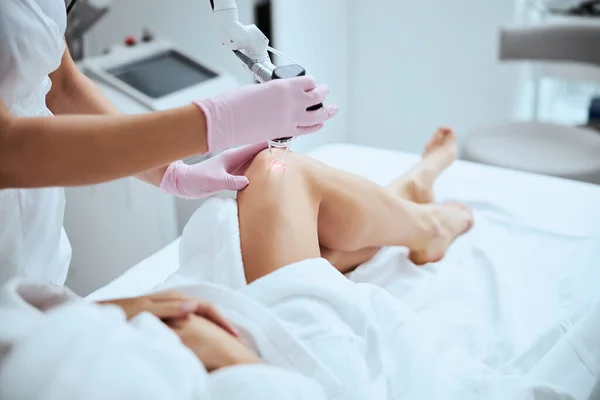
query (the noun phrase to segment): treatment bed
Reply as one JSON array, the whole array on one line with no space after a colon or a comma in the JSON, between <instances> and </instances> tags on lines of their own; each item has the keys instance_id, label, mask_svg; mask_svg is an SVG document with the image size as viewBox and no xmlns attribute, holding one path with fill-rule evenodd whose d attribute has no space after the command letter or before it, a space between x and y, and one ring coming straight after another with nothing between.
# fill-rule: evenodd
<instances>
[{"instance_id":1,"label":"treatment bed","mask_svg":"<svg viewBox=\"0 0 600 400\"><path fill-rule=\"evenodd\" d=\"M456 200L467 204L474 209L475 224L472 230L455 242L443 261L422 268L408 262L404 248L387 248L349 275L353 281L378 284L419 313L428 313L445 327L449 340L495 368L510 374L536 377L556 384L578 398L600 398L598 375L600 371L600 334L593 350L588 342L571 351L569 332L575 331L580 322L596 318L593 314L600 297L600 186L458 161L438 181L434 190L439 201ZM419 155L343 144L335 144L316 149L311 155L329 165L356 173L383 185L396 178L419 160ZM141 295L161 284L179 268L179 239L131 269L108 285L91 294L88 298L95 300Z\"/></svg>"}]
</instances>

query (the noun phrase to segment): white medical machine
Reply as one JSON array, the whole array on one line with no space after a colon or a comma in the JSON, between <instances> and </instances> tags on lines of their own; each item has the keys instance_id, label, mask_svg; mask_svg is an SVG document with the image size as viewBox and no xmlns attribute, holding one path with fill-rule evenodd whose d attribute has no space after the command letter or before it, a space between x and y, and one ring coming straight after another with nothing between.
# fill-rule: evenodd
<instances>
[{"instance_id":1,"label":"white medical machine","mask_svg":"<svg viewBox=\"0 0 600 400\"><path fill-rule=\"evenodd\" d=\"M74 249L69 285L84 293L92 289L88 282L107 282L119 275L130 266L167 245L177 238L181 229L202 202L177 199L166 195L156 188L131 177L113 182L88 187L67 189L67 208L64 221ZM169 41L152 35L146 32L137 39L128 36L123 43L112 47L103 55L84 58L77 65L102 91L105 96L124 114L137 114L189 105L194 100L211 97L238 87L240 83L234 76L212 65L208 65ZM203 161L212 155L199 155L183 160L190 165ZM88 258L90 253L97 255L92 259Z\"/></svg>"},{"instance_id":2,"label":"white medical machine","mask_svg":"<svg viewBox=\"0 0 600 400\"><path fill-rule=\"evenodd\" d=\"M124 41L105 50L102 55L83 58L83 35L99 21L108 11L113 0L71 0L66 3L69 23L65 36L72 56L82 71L96 83L107 97L124 113L132 114L169 109L189 104L195 100L213 96L239 86L239 82L231 75L213 65L209 65L184 51L168 40L157 38L149 31L144 31L140 37L128 36Z\"/></svg>"},{"instance_id":3,"label":"white medical machine","mask_svg":"<svg viewBox=\"0 0 600 400\"><path fill-rule=\"evenodd\" d=\"M160 249L177 238L182 227L203 201L182 200L167 196L158 189L132 178L126 178L118 181L89 187L67 189L68 204L65 223L74 248L85 248L87 252L99 253L95 260L79 259L78 252L74 251L72 274L77 283L73 282L74 286L82 287L89 281L107 281L117 276L126 268ZM82 71L97 84L107 98L124 114L136 114L168 109L189 104L195 100L214 96L239 86L238 80L228 73L213 66L209 66L166 40L153 37L146 33L137 41L130 37L122 44L114 46L105 54L95 57L84 58L79 64ZM199 155L183 160L190 165L204 160L211 155ZM103 271L106 276L89 277L90 271ZM117 259L124 265L116 265L113 259ZM107 254L102 250L111 249ZM90 262L99 264L90 266Z\"/></svg>"},{"instance_id":4,"label":"white medical machine","mask_svg":"<svg viewBox=\"0 0 600 400\"><path fill-rule=\"evenodd\" d=\"M239 82L231 75L214 67L210 67L178 48L174 44L162 39L154 39L149 35L146 40L138 43L132 38L128 38L125 44L112 47L107 54L85 59L79 64L85 74L95 81L109 99L124 113L132 114L173 108L189 104L195 100L214 96L239 86Z\"/></svg>"}]
</instances>

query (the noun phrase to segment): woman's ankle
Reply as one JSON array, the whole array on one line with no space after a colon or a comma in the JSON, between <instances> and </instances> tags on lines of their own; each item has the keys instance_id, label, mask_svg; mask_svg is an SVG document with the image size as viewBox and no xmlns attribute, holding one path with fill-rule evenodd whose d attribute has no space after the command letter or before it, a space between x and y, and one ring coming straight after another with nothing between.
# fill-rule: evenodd
<instances>
[{"instance_id":1,"label":"woman's ankle","mask_svg":"<svg viewBox=\"0 0 600 400\"><path fill-rule=\"evenodd\" d=\"M413 234L408 248L413 251L423 251L428 249L435 240L443 236L443 230L438 213L438 205L419 205L417 212L413 213Z\"/></svg>"}]
</instances>

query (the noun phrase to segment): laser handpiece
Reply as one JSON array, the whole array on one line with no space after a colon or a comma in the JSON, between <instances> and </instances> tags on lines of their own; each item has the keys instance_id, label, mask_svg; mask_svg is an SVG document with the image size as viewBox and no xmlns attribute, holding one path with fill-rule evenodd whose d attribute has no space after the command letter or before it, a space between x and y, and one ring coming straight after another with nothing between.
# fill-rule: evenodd
<instances>
[{"instance_id":1,"label":"laser handpiece","mask_svg":"<svg viewBox=\"0 0 600 400\"><path fill-rule=\"evenodd\" d=\"M272 80L272 76L273 72L276 68L273 66L271 69L269 66L265 66L264 64L254 60L238 50L234 50L234 54L240 59L253 74L255 79L260 83L264 83Z\"/></svg>"},{"instance_id":2,"label":"laser handpiece","mask_svg":"<svg viewBox=\"0 0 600 400\"><path fill-rule=\"evenodd\" d=\"M287 79L306 75L306 71L302 66L286 55L277 51L269 46L269 40L256 25L243 25L239 20L239 15L236 0L209 0L219 28L222 44L233 51L236 55L247 67L259 83L264 83L276 79ZM290 60L294 65L277 67L270 61L269 51ZM286 154L293 137L285 137L269 141L269 147L286 148ZM306 109L310 112L323 107L322 103Z\"/></svg>"},{"instance_id":3,"label":"laser handpiece","mask_svg":"<svg viewBox=\"0 0 600 400\"><path fill-rule=\"evenodd\" d=\"M294 65L289 65L278 67L273 71L271 80L280 79L289 79L306 75L306 70L301 66L297 64L292 64ZM273 147L281 147L285 148L285 155L287 155L288 150L294 137L282 137L282 138L274 139L269 142L269 150ZM319 109L323 107L322 103L307 108L308 111L314 111Z\"/></svg>"},{"instance_id":4,"label":"laser handpiece","mask_svg":"<svg viewBox=\"0 0 600 400\"><path fill-rule=\"evenodd\" d=\"M278 67L271 69L263 65L262 63L255 61L238 50L233 51L239 59L244 63L253 74L256 80L262 83L278 79L289 79L306 75L306 71L301 65L295 64ZM268 142L270 153L272 148L276 148L285 149L286 156L293 137L281 137L283 138L274 139ZM317 110L323 107L323 104L318 104L308 108L307 111L312 111Z\"/></svg>"},{"instance_id":5,"label":"laser handpiece","mask_svg":"<svg viewBox=\"0 0 600 400\"><path fill-rule=\"evenodd\" d=\"M238 50L235 50L234 53L246 66L253 74L255 79L260 83L264 83L272 80L276 68L271 69L265 66L261 63L250 58ZM285 138L276 139L268 141L268 146L269 152L272 156L272 148L285 149L284 159L288 151L293 137L287 137ZM273 160L278 162L280 166L284 166L284 160Z\"/></svg>"}]
</instances>

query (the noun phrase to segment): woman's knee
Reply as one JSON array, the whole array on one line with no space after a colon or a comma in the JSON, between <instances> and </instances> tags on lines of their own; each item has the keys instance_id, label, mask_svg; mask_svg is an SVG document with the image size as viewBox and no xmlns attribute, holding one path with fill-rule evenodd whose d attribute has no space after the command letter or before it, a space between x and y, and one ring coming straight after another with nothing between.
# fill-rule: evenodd
<instances>
[{"instance_id":1,"label":"woman's knee","mask_svg":"<svg viewBox=\"0 0 600 400\"><path fill-rule=\"evenodd\" d=\"M287 166L285 170L271 169L272 157L267 150L257 155L245 173L250 181L248 187L238 193L238 207L242 253L246 277L249 282L292 263L320 256L317 232L317 218L319 203L311 194L310 186L301 159L290 153L286 159Z\"/></svg>"},{"instance_id":2,"label":"woman's knee","mask_svg":"<svg viewBox=\"0 0 600 400\"><path fill-rule=\"evenodd\" d=\"M304 156L293 153L289 153L284 159L284 153L280 150L273 150L273 153L266 149L256 155L244 174L249 179L250 183L248 187L239 193L238 197L238 201L244 201L244 197L249 197L253 194L260 197L264 201L279 201L295 199L296 202L299 197L307 197L314 201L316 191L311 172ZM284 166L277 162L273 163L274 160L280 160L284 160Z\"/></svg>"}]
</instances>

